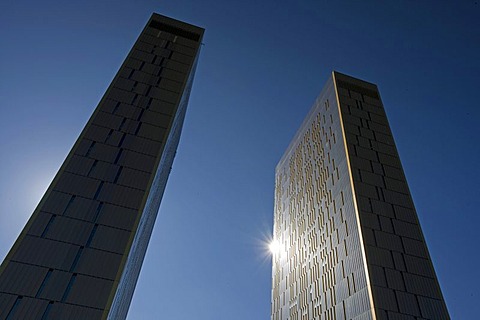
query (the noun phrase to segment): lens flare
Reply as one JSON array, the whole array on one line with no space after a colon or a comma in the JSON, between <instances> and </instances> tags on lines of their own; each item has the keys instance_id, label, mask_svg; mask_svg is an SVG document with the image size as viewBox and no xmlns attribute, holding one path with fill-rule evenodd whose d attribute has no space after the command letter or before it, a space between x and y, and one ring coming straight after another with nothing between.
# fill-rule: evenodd
<instances>
[{"instance_id":1,"label":"lens flare","mask_svg":"<svg viewBox=\"0 0 480 320\"><path fill-rule=\"evenodd\" d=\"M273 239L269 245L270 252L273 254L277 254L278 253L280 249L280 245L278 241L274 240Z\"/></svg>"}]
</instances>

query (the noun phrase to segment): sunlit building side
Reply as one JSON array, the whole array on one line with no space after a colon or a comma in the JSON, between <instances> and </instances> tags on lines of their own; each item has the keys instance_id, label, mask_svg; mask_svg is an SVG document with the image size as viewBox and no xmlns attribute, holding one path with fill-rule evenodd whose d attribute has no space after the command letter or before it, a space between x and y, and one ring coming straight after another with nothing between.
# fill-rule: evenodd
<instances>
[{"instance_id":1,"label":"sunlit building side","mask_svg":"<svg viewBox=\"0 0 480 320\"><path fill-rule=\"evenodd\" d=\"M381 320L450 319L420 226L378 90L376 85L338 73L334 71L276 168L275 190L274 235L275 249L273 254L271 320L322 319L376 319Z\"/></svg>"},{"instance_id":2,"label":"sunlit building side","mask_svg":"<svg viewBox=\"0 0 480 320\"><path fill-rule=\"evenodd\" d=\"M38 206L0 267L0 319L79 319L125 319L127 314L179 141L204 30L195 26L156 14L153 14L122 65Z\"/></svg>"}]
</instances>

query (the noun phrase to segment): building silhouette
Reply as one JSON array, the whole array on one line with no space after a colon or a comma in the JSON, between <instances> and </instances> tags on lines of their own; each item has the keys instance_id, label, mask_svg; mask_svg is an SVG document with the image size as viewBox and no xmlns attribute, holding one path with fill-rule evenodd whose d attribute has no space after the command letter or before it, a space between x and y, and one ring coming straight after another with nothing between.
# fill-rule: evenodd
<instances>
[{"instance_id":1,"label":"building silhouette","mask_svg":"<svg viewBox=\"0 0 480 320\"><path fill-rule=\"evenodd\" d=\"M376 85L338 73L334 71L276 168L274 236L278 249L273 255L271 320L302 319L388 319L392 320L409 319L450 319L420 226L379 93Z\"/></svg>"},{"instance_id":2,"label":"building silhouette","mask_svg":"<svg viewBox=\"0 0 480 320\"><path fill-rule=\"evenodd\" d=\"M125 319L128 310L179 141L204 29L157 14L153 14L137 40L51 184L15 243L0 267L0 319Z\"/></svg>"}]
</instances>

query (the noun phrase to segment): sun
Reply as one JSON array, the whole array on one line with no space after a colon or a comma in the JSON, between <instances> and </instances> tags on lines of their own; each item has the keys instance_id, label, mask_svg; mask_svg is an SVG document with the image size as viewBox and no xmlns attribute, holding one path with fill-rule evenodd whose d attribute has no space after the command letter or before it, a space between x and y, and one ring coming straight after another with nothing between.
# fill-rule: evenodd
<instances>
[{"instance_id":1,"label":"sun","mask_svg":"<svg viewBox=\"0 0 480 320\"><path fill-rule=\"evenodd\" d=\"M272 254L275 254L279 252L280 246L279 242L275 240L272 240L269 245L269 249Z\"/></svg>"}]
</instances>

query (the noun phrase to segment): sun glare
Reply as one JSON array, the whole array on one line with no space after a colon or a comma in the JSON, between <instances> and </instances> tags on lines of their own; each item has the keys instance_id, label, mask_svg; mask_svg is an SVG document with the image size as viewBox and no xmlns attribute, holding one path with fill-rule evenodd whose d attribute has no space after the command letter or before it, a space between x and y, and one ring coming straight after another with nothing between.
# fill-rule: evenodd
<instances>
[{"instance_id":1,"label":"sun glare","mask_svg":"<svg viewBox=\"0 0 480 320\"><path fill-rule=\"evenodd\" d=\"M270 244L269 243L269 248L271 253L274 254L278 253L278 252L280 248L280 244L276 240L272 240Z\"/></svg>"}]
</instances>

